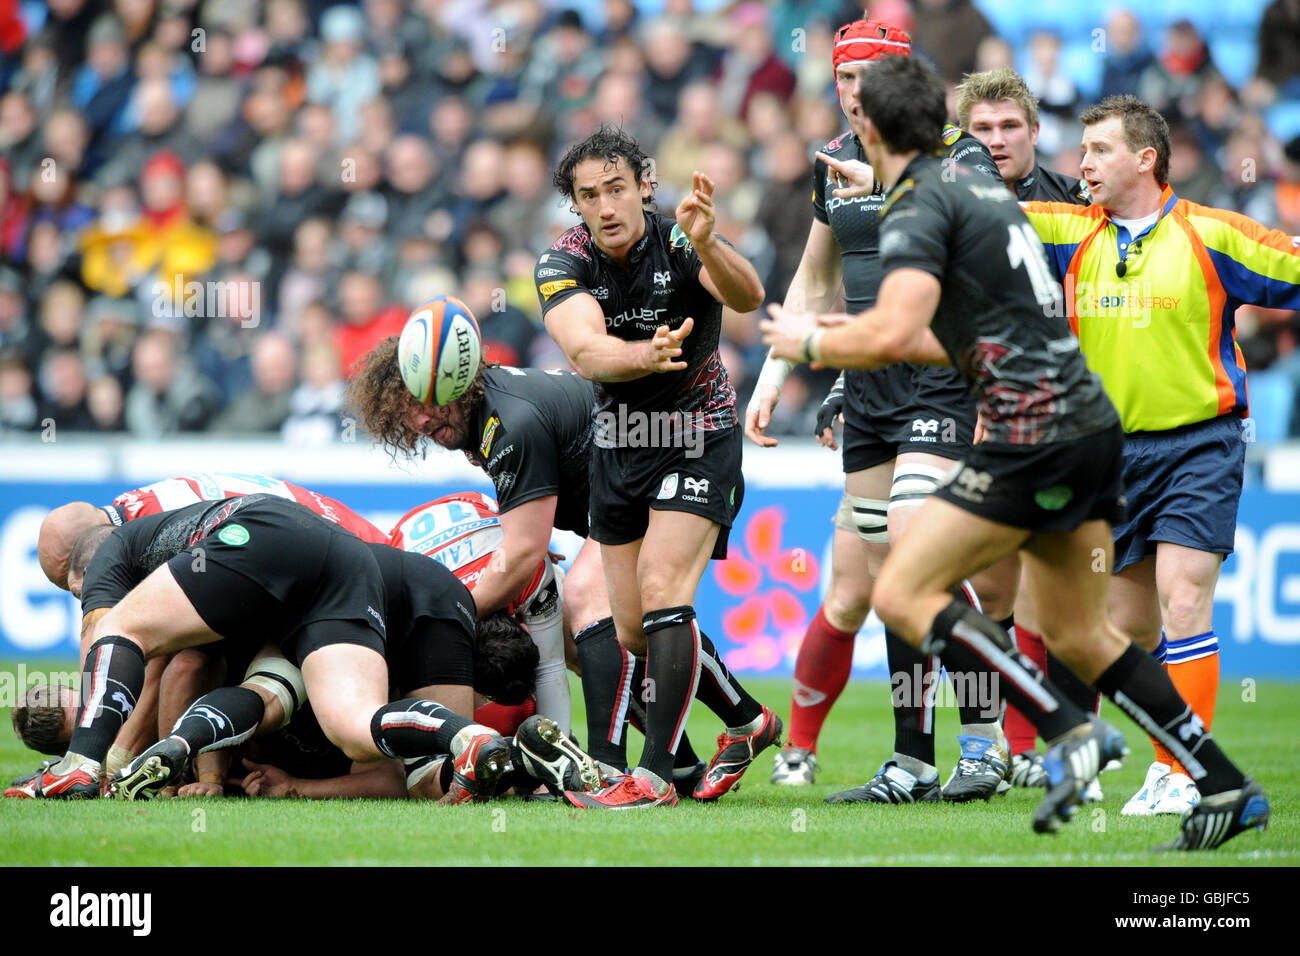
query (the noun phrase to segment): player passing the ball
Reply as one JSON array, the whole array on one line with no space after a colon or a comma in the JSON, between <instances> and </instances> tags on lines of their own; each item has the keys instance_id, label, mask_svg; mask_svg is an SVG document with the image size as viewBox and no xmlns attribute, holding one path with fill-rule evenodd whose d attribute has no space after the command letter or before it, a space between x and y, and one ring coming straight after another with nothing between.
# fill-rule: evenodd
<instances>
[{"instance_id":1,"label":"player passing the ball","mask_svg":"<svg viewBox=\"0 0 1300 956\"><path fill-rule=\"evenodd\" d=\"M647 656L645 745L639 766L618 784L595 794L568 794L573 805L604 810L676 804L672 761L695 694L725 720L719 750L692 795L713 800L732 787L758 752L780 738L780 720L745 692L696 625L695 591L710 558L725 558L728 533L744 494L734 390L718 352L722 305L747 313L761 305L764 290L753 266L714 231L713 181L699 171L672 219L647 209L654 192L651 165L636 142L620 129L604 126L566 152L557 168L553 183L582 219L539 257L534 276L547 328L580 375L596 383L596 429L590 463L590 534L599 544L618 635L632 653Z\"/></svg>"},{"instance_id":2,"label":"player passing the ball","mask_svg":"<svg viewBox=\"0 0 1300 956\"><path fill-rule=\"evenodd\" d=\"M1005 698L1024 712L1047 742L1048 791L1033 820L1036 831L1051 832L1072 815L1086 786L1106 761L1127 753L1120 733L1076 707L1018 651L1002 627L948 593L957 580L1018 549L1049 650L1166 746L1194 773L1205 799L1183 821L1171 849L1208 849L1268 819L1269 805L1262 788L1229 760L1156 662L1117 630L1105 612L1109 575L1096 569L1096 556L1112 557L1111 526L1124 518L1122 471L1123 434L1118 414L1071 334L1041 244L1008 189L943 165L935 155L946 114L944 86L931 69L911 59L889 58L861 78L858 97L865 117L864 144L871 166L889 190L882 216L880 252L884 276L875 308L855 317L798 315L773 306L773 320L762 324L764 340L779 357L866 369L901 360L956 366L971 385L988 433L914 517L910 530L887 557L877 581L876 608L885 623L927 653L938 654L949 671L995 671Z\"/></svg>"}]
</instances>

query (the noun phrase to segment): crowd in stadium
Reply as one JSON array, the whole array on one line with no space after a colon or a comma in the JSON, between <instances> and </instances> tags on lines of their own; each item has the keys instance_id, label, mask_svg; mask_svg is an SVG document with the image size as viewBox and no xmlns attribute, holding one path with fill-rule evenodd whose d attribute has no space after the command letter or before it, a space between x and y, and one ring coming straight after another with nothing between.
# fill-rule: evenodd
<instances>
[{"instance_id":1,"label":"crowd in stadium","mask_svg":"<svg viewBox=\"0 0 1300 956\"><path fill-rule=\"evenodd\" d=\"M296 0L260 2L5 0L0 15L0 432L37 432L45 426L155 438L180 432L280 433L293 442L328 442L338 436L345 377L353 362L400 327L411 308L437 294L456 294L477 314L490 360L543 367L566 364L542 326L531 274L537 253L577 219L549 181L560 150L608 121L633 131L655 162L659 208L669 210L690 190L692 169L706 169L717 185L719 228L757 267L769 298L779 301L793 274L810 224L811 152L843 129L829 64L833 27L861 15L864 5L836 0L761 3L522 0L366 0L355 5ZM1085 3L1102 34L1082 30L1103 67L1075 78L1079 36L1028 29L999 34L996 4L954 0L879 0L865 5L869 15L903 26L952 87L968 71L1015 65L1042 102L1041 162L1077 174L1077 112L1103 95L1133 91L1164 110L1173 127L1172 185L1180 197L1242 212L1269 226L1300 233L1300 132L1281 107L1300 94L1300 4L1279 0L1254 12L1258 73L1243 79L1237 46L1209 46L1193 22ZM1300 315L1243 308L1238 337L1252 373L1273 366L1272 432L1299 435ZM788 383L769 433L808 435L830 379L802 368ZM754 316L725 312L723 357L741 394L748 394L763 357ZM195 281L226 296L189 295Z\"/></svg>"}]
</instances>

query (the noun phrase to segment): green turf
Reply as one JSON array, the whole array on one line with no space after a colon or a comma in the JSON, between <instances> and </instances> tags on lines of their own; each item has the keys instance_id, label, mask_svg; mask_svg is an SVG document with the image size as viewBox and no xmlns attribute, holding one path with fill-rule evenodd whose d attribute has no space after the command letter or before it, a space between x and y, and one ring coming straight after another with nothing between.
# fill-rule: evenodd
<instances>
[{"instance_id":1,"label":"green turf","mask_svg":"<svg viewBox=\"0 0 1300 956\"><path fill-rule=\"evenodd\" d=\"M1240 684L1224 682L1214 729L1231 754L1266 786L1273 807L1273 823L1267 833L1242 835L1214 854L1152 855L1150 848L1174 836L1173 818L1122 818L1118 810L1140 783L1151 754L1145 738L1114 712L1107 716L1124 731L1134 752L1124 768L1101 778L1107 796L1101 806L1087 808L1055 837L1035 836L1028 823L1042 791L1017 790L988 804L893 807L826 806L823 796L863 781L884 759L893 739L884 684L855 682L844 692L822 737L818 784L804 789L769 785L771 756L763 753L738 791L711 805L684 805L671 810L605 814L506 799L492 804L447 808L421 803L367 801L179 800L147 803L0 801L0 864L73 865L479 865L625 865L633 863L704 865L1295 865L1300 864L1300 777L1296 752L1300 731L1297 684L1261 683L1252 702L1243 702ZM6 731L0 734L0 772L5 780L35 767L37 760ZM697 749L708 759L718 727L712 715L697 705L688 727ZM939 714L940 765L945 777L955 759L956 711L948 707ZM748 681L757 697L788 713L789 681Z\"/></svg>"}]
</instances>

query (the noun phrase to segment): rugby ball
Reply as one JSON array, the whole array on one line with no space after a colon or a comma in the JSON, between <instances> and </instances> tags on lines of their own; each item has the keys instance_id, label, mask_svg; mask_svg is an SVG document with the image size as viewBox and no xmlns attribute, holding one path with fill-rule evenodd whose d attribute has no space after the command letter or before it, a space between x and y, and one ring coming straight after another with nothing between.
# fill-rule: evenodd
<instances>
[{"instance_id":1,"label":"rugby ball","mask_svg":"<svg viewBox=\"0 0 1300 956\"><path fill-rule=\"evenodd\" d=\"M398 343L398 364L404 384L421 404L445 405L455 401L466 391L478 371L481 355L481 339L478 324L469 308L462 301L450 296L440 296L425 303L412 312L403 329Z\"/></svg>"}]
</instances>

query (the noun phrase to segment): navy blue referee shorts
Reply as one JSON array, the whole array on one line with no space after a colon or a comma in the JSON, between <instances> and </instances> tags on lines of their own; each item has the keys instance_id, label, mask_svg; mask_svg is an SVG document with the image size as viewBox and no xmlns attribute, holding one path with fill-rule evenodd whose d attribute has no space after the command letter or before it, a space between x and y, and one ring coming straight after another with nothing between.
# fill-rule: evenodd
<instances>
[{"instance_id":1,"label":"navy blue referee shorts","mask_svg":"<svg viewBox=\"0 0 1300 956\"><path fill-rule=\"evenodd\" d=\"M1168 431L1130 433L1125 438L1123 479L1128 506L1128 520L1114 527L1116 573L1156 552L1156 542L1169 542L1202 551L1227 555L1233 551L1237 511L1243 483L1245 452L1241 418L1226 416Z\"/></svg>"}]
</instances>

